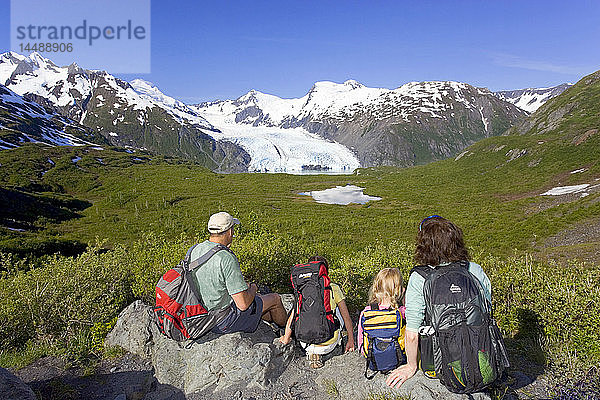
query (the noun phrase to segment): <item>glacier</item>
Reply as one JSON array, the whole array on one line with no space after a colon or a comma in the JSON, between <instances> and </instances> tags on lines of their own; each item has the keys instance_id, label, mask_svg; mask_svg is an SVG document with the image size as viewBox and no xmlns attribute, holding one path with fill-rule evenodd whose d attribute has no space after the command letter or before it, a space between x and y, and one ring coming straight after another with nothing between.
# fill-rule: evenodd
<instances>
[{"instance_id":1,"label":"glacier","mask_svg":"<svg viewBox=\"0 0 600 400\"><path fill-rule=\"evenodd\" d=\"M273 172L300 173L304 172L303 165L318 165L329 168L328 172L351 173L360 166L359 160L351 150L338 143L327 140L302 128L285 128L262 126L255 126L247 124L238 124L229 116L216 111L204 110L201 116L212 125L218 128L220 132L210 132L211 136L218 140L226 140L236 143L246 150L251 158L249 172Z\"/></svg>"}]
</instances>

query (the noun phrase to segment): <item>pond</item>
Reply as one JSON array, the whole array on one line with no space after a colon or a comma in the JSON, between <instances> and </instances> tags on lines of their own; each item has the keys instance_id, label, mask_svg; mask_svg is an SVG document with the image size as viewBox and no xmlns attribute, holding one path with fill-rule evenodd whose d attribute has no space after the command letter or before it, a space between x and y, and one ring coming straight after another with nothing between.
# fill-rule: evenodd
<instances>
[{"instance_id":1,"label":"pond","mask_svg":"<svg viewBox=\"0 0 600 400\"><path fill-rule=\"evenodd\" d=\"M382 200L380 197L370 196L363 193L364 188L353 185L347 185L345 186L337 186L333 188L317 191L304 192L298 194L303 195L312 196L317 203L347 205L351 203L364 204L370 201Z\"/></svg>"}]
</instances>

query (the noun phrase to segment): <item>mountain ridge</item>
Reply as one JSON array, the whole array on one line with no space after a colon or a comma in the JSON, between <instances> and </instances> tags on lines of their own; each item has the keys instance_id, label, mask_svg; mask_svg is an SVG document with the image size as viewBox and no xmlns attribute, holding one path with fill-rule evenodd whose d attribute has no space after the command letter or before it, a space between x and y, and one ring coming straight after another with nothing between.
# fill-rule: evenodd
<instances>
[{"instance_id":1,"label":"mountain ridge","mask_svg":"<svg viewBox=\"0 0 600 400\"><path fill-rule=\"evenodd\" d=\"M543 88L528 88L512 90L506 90L494 92L498 97L509 102L526 111L532 113L549 100L559 95L573 85L572 83L564 83L556 86Z\"/></svg>"},{"instance_id":2,"label":"mountain ridge","mask_svg":"<svg viewBox=\"0 0 600 400\"><path fill-rule=\"evenodd\" d=\"M316 81L303 97L285 99L253 89L233 100L222 100L189 105L162 93L156 84L140 79L125 82L104 71L83 69L75 63L63 68L34 52L28 57L12 52L0 54L0 81L13 91L47 107L54 107L60 114L100 133L109 143L119 146L128 146L167 155L195 159L218 171L299 171L308 166L317 166L320 170L351 171L358 167L386 165L411 166L454 156L481 138L499 135L528 115L518 107L485 88L478 88L465 83L449 81L409 82L395 89L371 88L351 78L342 83Z\"/></svg>"},{"instance_id":3,"label":"mountain ridge","mask_svg":"<svg viewBox=\"0 0 600 400\"><path fill-rule=\"evenodd\" d=\"M341 84L327 81L316 82L303 97L286 99L252 90L236 99L201 103L192 107L208 120L218 115L233 124L257 127L300 128L324 138L341 144L354 151L363 167L382 165L410 166L452 156L479 139L500 134L526 115L521 109L497 98L487 89L474 87L465 83L449 81L410 82L395 89L369 88L352 79ZM215 123L220 130L232 136L236 134L234 126L228 126L229 132Z\"/></svg>"}]
</instances>

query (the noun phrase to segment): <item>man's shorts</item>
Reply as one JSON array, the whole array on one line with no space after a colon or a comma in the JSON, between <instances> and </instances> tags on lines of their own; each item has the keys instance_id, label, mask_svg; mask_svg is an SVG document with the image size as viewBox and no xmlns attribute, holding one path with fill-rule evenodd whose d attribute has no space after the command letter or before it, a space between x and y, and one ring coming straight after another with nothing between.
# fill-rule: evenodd
<instances>
[{"instance_id":1,"label":"man's shorts","mask_svg":"<svg viewBox=\"0 0 600 400\"><path fill-rule=\"evenodd\" d=\"M257 295L251 304L246 310L242 311L232 301L231 311L224 320L212 329L213 333L221 334L237 332L243 332L250 333L255 332L261 319L263 306L262 299Z\"/></svg>"}]
</instances>

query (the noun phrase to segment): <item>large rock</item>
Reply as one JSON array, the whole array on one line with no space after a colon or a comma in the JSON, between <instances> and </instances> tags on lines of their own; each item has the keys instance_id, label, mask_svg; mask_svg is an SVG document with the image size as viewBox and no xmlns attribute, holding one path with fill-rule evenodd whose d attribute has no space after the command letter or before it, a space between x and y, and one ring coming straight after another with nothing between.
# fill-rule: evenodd
<instances>
[{"instance_id":1,"label":"large rock","mask_svg":"<svg viewBox=\"0 0 600 400\"><path fill-rule=\"evenodd\" d=\"M0 397L4 400L38 400L31 388L20 379L4 368L0 368Z\"/></svg>"},{"instance_id":2,"label":"large rock","mask_svg":"<svg viewBox=\"0 0 600 400\"><path fill-rule=\"evenodd\" d=\"M281 346L272 330L267 324L261 323L257 332L250 334L239 333L223 335L209 334L193 344L176 342L161 335L154 322L151 307L138 301L123 310L113 331L107 336L106 345L118 345L128 351L151 359L157 380L166 387L181 389L189 398L216 399L234 397L246 397L260 399L273 398L276 393L294 388L310 398L321 398L327 395L341 399L355 400L380 395L384 398L409 398L413 400L467 400L469 396L450 393L438 380L429 379L419 372L399 388L388 388L385 383L385 376L378 374L373 380L366 380L364 376L365 360L358 352L342 354L339 348L327 357L323 368L316 370L309 369L304 359L297 357L293 360L295 351L293 345ZM283 295L282 300L287 310L293 303L293 295ZM472 395L475 400L489 400L490 396L483 393ZM191 394L199 391L203 393Z\"/></svg>"},{"instance_id":3,"label":"large rock","mask_svg":"<svg viewBox=\"0 0 600 400\"><path fill-rule=\"evenodd\" d=\"M415 400L468 400L469 396L450 393L438 380L428 378L420 371L414 376L408 380L399 388L389 388L385 383L385 375L377 374L374 379L368 380L364 377L365 359L358 351L334 357L328 361L323 368L318 371L317 382L327 394L335 394L338 398L352 400L366 398L374 394L389 395L381 398L402 398L401 396ZM490 396L485 393L477 393L472 395L474 400L489 400Z\"/></svg>"},{"instance_id":4,"label":"large rock","mask_svg":"<svg viewBox=\"0 0 600 400\"><path fill-rule=\"evenodd\" d=\"M219 391L231 386L242 384L248 387L265 388L284 371L292 356L291 346L281 346L276 343L276 336L271 328L263 322L254 334L237 333L224 335L209 334L195 342L179 343L165 337L158 331L152 315L152 308L138 301L128 306L120 315L115 327L106 338L106 346L119 346L132 353L151 358L158 381L181 389L186 393L209 389Z\"/></svg>"}]
</instances>

